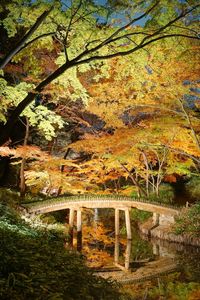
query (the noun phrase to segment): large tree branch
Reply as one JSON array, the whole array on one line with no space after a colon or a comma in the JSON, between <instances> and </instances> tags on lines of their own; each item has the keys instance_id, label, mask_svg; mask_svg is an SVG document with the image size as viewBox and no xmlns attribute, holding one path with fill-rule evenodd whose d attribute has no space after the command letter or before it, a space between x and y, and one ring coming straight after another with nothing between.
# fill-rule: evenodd
<instances>
[{"instance_id":1,"label":"large tree branch","mask_svg":"<svg viewBox=\"0 0 200 300\"><path fill-rule=\"evenodd\" d=\"M74 61L80 61L80 59L101 49L105 46L111 44L116 40L115 36L123 30L124 30L130 26L130 24L132 25L137 21L141 19L145 16L146 16L158 5L159 1L158 1L148 10L142 15L137 18L133 19L132 21L128 23L124 26L120 28L107 38L99 44L91 49L87 49L81 53L75 59L74 57ZM151 39L153 38L158 35L162 33L164 30L168 28L179 20L186 16L199 7L200 7L200 5L196 5L190 9L183 12L173 19L161 27L152 34L148 35L145 36L139 44L138 47L141 47L144 43L144 47L145 46L152 42L151 41L150 39L155 42L157 39ZM135 49L138 50L137 47L128 50L115 53L107 55L103 58L102 59L105 59L115 57L119 55L117 53L120 55L127 55L135 51ZM178 35L179 36L191 37L190 36L182 34ZM199 37L197 36L192 36L192 37L193 38L199 39ZM163 36L159 37L158 38L158 40L163 37ZM123 35L122 38L125 38L125 35ZM94 58L96 59L100 59L101 55L99 58ZM169 35L164 35L167 36L171 36ZM128 31L127 36L129 33ZM172 35L175 36L175 34Z\"/></svg>"},{"instance_id":2,"label":"large tree branch","mask_svg":"<svg viewBox=\"0 0 200 300\"><path fill-rule=\"evenodd\" d=\"M151 7L147 10L141 15L140 16L133 19L125 25L116 30L113 34L109 35L111 36L107 38L103 43L106 44L110 42L113 38L121 32L127 29L135 23L140 20L147 16L151 12L156 8L160 1L156 1L156 3Z\"/></svg>"},{"instance_id":3,"label":"large tree branch","mask_svg":"<svg viewBox=\"0 0 200 300\"><path fill-rule=\"evenodd\" d=\"M23 48L27 40L31 37L41 24L46 18L49 14L53 8L54 7L49 7L51 8L47 10L42 13L38 18L34 24L30 29L13 49L4 57L0 63L0 69L3 69L6 65L13 57L16 54Z\"/></svg>"},{"instance_id":4,"label":"large tree branch","mask_svg":"<svg viewBox=\"0 0 200 300\"><path fill-rule=\"evenodd\" d=\"M98 60L105 60L113 58L119 56L123 56L128 55L142 49L148 45L160 40L173 37L182 37L196 39L200 38L196 36L191 36L183 34L175 34L171 33L171 34L160 35L164 30L173 24L178 20L185 16L194 10L195 8L200 7L200 5L196 5L196 6L185 12L166 24L158 30L149 36L145 36L139 45L137 45L132 48L128 50L122 51L117 52L106 55L96 55L96 51L104 47L106 43L110 44L114 38L115 40L115 35L122 31L120 30L117 31L108 38L94 48L84 50L82 53L70 61L68 61L56 70L49 76L44 80L31 92L27 96L14 110L11 116L5 125L2 133L0 137L0 144L4 143L8 138L11 132L14 125L22 111L34 100L36 93L41 92L44 88L46 86L70 68L93 61ZM138 18L142 18L142 16L132 20L132 25ZM94 54L94 56L88 57L88 54ZM150 10L143 15L147 16ZM49 11L45 13L49 14ZM152 10L155 6L150 9Z\"/></svg>"},{"instance_id":5,"label":"large tree branch","mask_svg":"<svg viewBox=\"0 0 200 300\"><path fill-rule=\"evenodd\" d=\"M98 60L105 60L121 56L125 56L133 53L139 50L144 48L148 45L160 40L163 39L175 37L182 37L190 39L195 39L199 40L199 37L195 36L191 36L183 34L170 34L166 35L163 35L156 38L150 40L143 44L139 44L133 48L130 49L125 51L121 51L106 55L97 55L77 61L76 62L76 58L71 61L74 61L74 65L79 65L87 63L91 61Z\"/></svg>"},{"instance_id":6,"label":"large tree branch","mask_svg":"<svg viewBox=\"0 0 200 300\"><path fill-rule=\"evenodd\" d=\"M130 22L123 26L118 29L107 38L99 44L96 46L90 49L87 49L84 51L79 55L75 58L76 61L81 59L82 57L86 56L91 53L93 53L97 51L107 45L110 44L115 41L115 36L119 34L121 31L125 30L130 26L134 24L136 22L140 20L146 16L158 5L159 1L156 2L156 3L143 14L138 17L131 20ZM123 39L124 37L126 35L123 35Z\"/></svg>"}]
</instances>

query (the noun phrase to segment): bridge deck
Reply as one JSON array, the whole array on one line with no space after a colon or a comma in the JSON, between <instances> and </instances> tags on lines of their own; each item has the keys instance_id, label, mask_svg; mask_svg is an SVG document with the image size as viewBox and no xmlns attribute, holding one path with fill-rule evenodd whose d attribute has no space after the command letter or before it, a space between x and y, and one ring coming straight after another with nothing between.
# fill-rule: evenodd
<instances>
[{"instance_id":1,"label":"bridge deck","mask_svg":"<svg viewBox=\"0 0 200 300\"><path fill-rule=\"evenodd\" d=\"M30 212L41 213L46 213L59 210L75 208L75 209L80 208L117 208L121 209L130 208L137 208L137 209L156 213L173 216L179 214L179 209L159 203L154 203L145 201L142 199L135 199L130 197L116 196L118 197L110 196L100 196L96 195L92 196L80 195L82 196L65 197L61 197L51 198L47 200L26 204L22 205Z\"/></svg>"}]
</instances>

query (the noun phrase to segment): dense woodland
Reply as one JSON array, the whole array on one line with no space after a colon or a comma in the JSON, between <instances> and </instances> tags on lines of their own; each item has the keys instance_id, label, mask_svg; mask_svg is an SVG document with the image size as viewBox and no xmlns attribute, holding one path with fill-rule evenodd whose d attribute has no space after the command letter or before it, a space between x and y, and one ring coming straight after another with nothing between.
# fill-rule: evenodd
<instances>
[{"instance_id":1,"label":"dense woodland","mask_svg":"<svg viewBox=\"0 0 200 300\"><path fill-rule=\"evenodd\" d=\"M189 206L177 222L176 233L188 232L197 237L200 232L200 93L199 11L200 5L197 0L182 1L178 0L119 1L65 0L46 1L16 0L1 0L0 5L0 183L5 192L1 192L0 226L5 248L4 254L10 251L5 247L16 248L16 261L22 253L24 265L16 264L16 270L2 267L3 279L0 279L0 295L6 299L44 299L48 294L50 299L115 299L127 297L119 292L117 287L95 278L87 268L82 265L80 256L66 252L57 233L49 232L46 237L43 252L39 253L44 261L50 258L44 256L45 250L53 247L50 255L54 256L55 246L50 245L54 239L60 243L61 253L57 263L64 273L64 260L73 260L69 274L60 273L67 278L84 271L92 282L89 286L86 277L75 279L83 282L76 294L69 294L68 286L63 290L63 285L54 293L52 287L54 282L50 275L48 285L42 275L37 278L28 269L25 261L30 249L39 246L46 235L41 229L31 229L29 234L26 225L17 216L20 202L36 199L44 199L49 196L83 194L120 194L175 205ZM40 286L42 292L34 293L39 280L43 282ZM50 269L45 271L49 274L56 270L53 264ZM15 191L18 195L14 201L11 191ZM5 255L5 265L9 263L9 256ZM105 293L98 293L104 285ZM75 266L83 271L75 272ZM16 236L16 225L20 228ZM25 288L23 296L19 292ZM18 242L13 246L14 238ZM35 261L28 264L35 266ZM18 249L22 243L23 250ZM23 283L20 287L20 279Z\"/></svg>"}]
</instances>

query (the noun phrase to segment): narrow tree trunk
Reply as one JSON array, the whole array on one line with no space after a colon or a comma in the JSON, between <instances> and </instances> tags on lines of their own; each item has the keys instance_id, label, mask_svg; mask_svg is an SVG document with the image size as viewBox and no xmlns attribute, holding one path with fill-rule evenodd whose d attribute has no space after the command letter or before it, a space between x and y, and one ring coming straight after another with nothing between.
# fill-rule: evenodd
<instances>
[{"instance_id":1,"label":"narrow tree trunk","mask_svg":"<svg viewBox=\"0 0 200 300\"><path fill-rule=\"evenodd\" d=\"M154 175L151 175L152 181L152 191L154 194L155 190L155 180Z\"/></svg>"},{"instance_id":2,"label":"narrow tree trunk","mask_svg":"<svg viewBox=\"0 0 200 300\"><path fill-rule=\"evenodd\" d=\"M129 174L129 176L133 183L146 198L147 194L146 191L142 188L138 182L134 177L132 173L122 164L120 162L120 164L125 171Z\"/></svg>"},{"instance_id":3,"label":"narrow tree trunk","mask_svg":"<svg viewBox=\"0 0 200 300\"><path fill-rule=\"evenodd\" d=\"M148 197L149 195L149 166L147 157L145 152L141 151L142 153L143 158L146 169L146 191Z\"/></svg>"},{"instance_id":4,"label":"narrow tree trunk","mask_svg":"<svg viewBox=\"0 0 200 300\"><path fill-rule=\"evenodd\" d=\"M139 187L137 187L137 194L139 198L141 195L141 193ZM138 181L138 173L136 171L136 174L135 179L137 183Z\"/></svg>"},{"instance_id":5,"label":"narrow tree trunk","mask_svg":"<svg viewBox=\"0 0 200 300\"><path fill-rule=\"evenodd\" d=\"M183 103L181 99L179 99L179 101L181 105L181 107L184 113L186 119L191 130L195 144L196 144L198 150L200 150L200 142L196 133L192 124L192 122L190 116L186 110Z\"/></svg>"},{"instance_id":6,"label":"narrow tree trunk","mask_svg":"<svg viewBox=\"0 0 200 300\"><path fill-rule=\"evenodd\" d=\"M26 158L22 158L22 160L20 170L20 196L23 198L25 195L26 188L25 183L25 178L24 173L26 162ZM29 122L27 117L26 120L26 131L24 141L24 146L26 146L28 141L29 133Z\"/></svg>"}]
</instances>

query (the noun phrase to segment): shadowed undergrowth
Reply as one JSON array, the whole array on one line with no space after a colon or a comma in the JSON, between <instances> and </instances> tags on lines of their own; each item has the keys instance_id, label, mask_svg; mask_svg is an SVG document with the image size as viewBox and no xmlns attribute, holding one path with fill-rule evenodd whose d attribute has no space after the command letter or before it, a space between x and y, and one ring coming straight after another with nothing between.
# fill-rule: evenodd
<instances>
[{"instance_id":1,"label":"shadowed undergrowth","mask_svg":"<svg viewBox=\"0 0 200 300\"><path fill-rule=\"evenodd\" d=\"M0 239L1 243L0 252L0 299L35 299L65 299L69 300L74 299L125 299L119 292L118 286L114 283L102 279L94 276L90 270L84 264L83 257L74 252L65 249L63 242L64 238L59 235L54 231L51 232L32 228L22 221L20 217L15 210L5 205L0 204Z\"/></svg>"}]
</instances>

